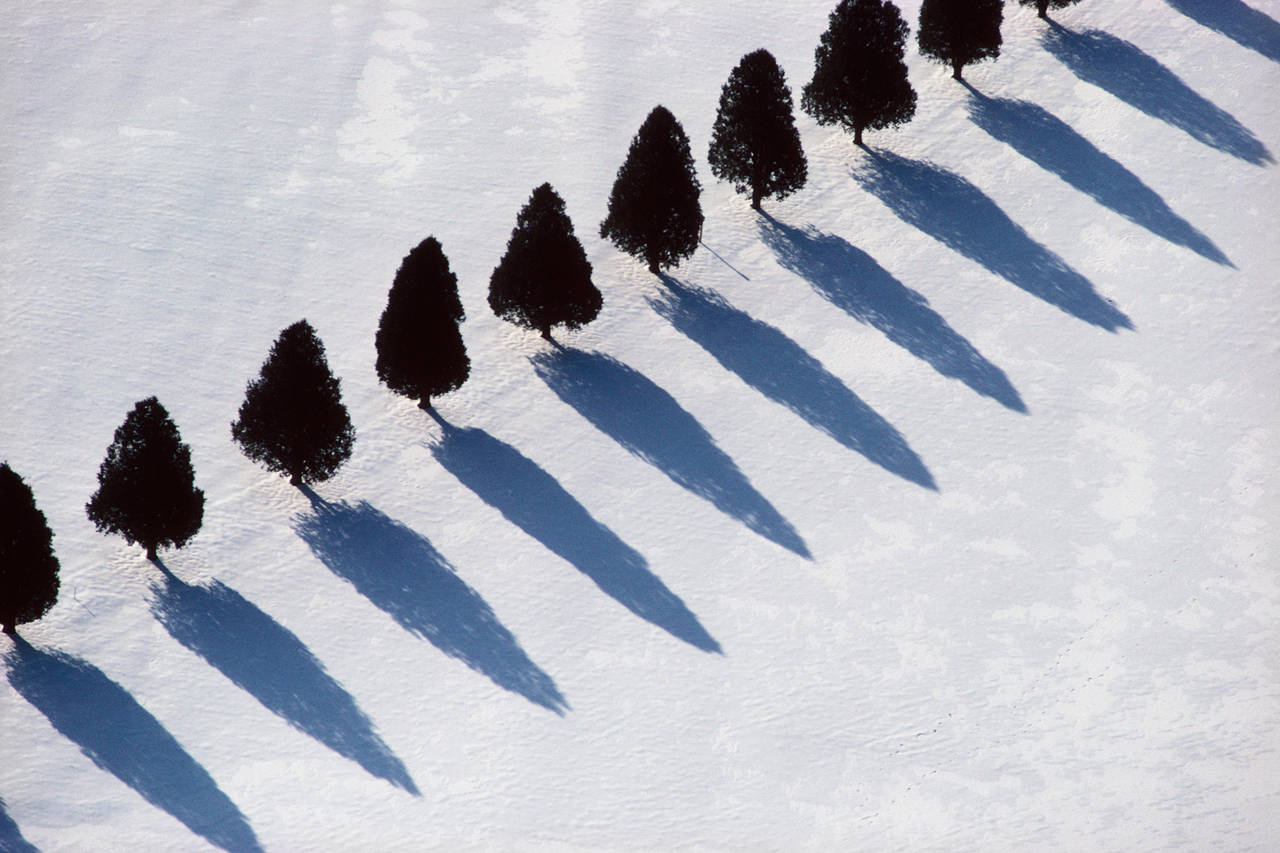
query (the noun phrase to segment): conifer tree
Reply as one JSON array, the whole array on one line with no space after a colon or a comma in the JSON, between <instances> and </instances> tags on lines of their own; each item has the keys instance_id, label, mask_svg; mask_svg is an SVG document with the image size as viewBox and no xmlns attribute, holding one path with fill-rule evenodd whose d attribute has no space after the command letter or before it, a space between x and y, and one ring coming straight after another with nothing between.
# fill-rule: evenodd
<instances>
[{"instance_id":1,"label":"conifer tree","mask_svg":"<svg viewBox=\"0 0 1280 853\"><path fill-rule=\"evenodd\" d=\"M459 327L465 315L458 293L457 282L439 243L434 237L427 237L406 256L396 274L375 338L377 375L392 391L419 401L420 408L431 409L430 398L459 388L469 376L470 365Z\"/></svg>"},{"instance_id":2,"label":"conifer tree","mask_svg":"<svg viewBox=\"0 0 1280 853\"><path fill-rule=\"evenodd\" d=\"M962 80L962 67L987 59L996 59L1000 54L1003 0L922 0L917 38L919 50L925 56L952 67L954 80Z\"/></svg>"},{"instance_id":3,"label":"conifer tree","mask_svg":"<svg viewBox=\"0 0 1280 853\"><path fill-rule=\"evenodd\" d=\"M602 295L592 282L592 267L567 215L564 202L548 182L535 189L519 214L505 252L491 276L488 303L498 317L524 327L537 329L544 339L551 340L551 327L560 324L574 330L595 319L602 307Z\"/></svg>"},{"instance_id":4,"label":"conifer tree","mask_svg":"<svg viewBox=\"0 0 1280 853\"><path fill-rule=\"evenodd\" d=\"M56 602L59 586L59 563L52 548L52 533L43 514L36 505L32 490L6 462L0 464L0 631L14 635L17 625L35 621L47 613Z\"/></svg>"},{"instance_id":5,"label":"conifer tree","mask_svg":"<svg viewBox=\"0 0 1280 853\"><path fill-rule=\"evenodd\" d=\"M631 142L627 157L619 169L609 198L607 215L600 228L600 237L609 239L618 248L646 261L650 272L657 274L662 269L676 264L696 251L703 221L699 198L701 189L685 132L673 115L664 106L657 106L650 113Z\"/></svg>"},{"instance_id":6,"label":"conifer tree","mask_svg":"<svg viewBox=\"0 0 1280 853\"><path fill-rule=\"evenodd\" d=\"M258 378L250 381L237 420L231 424L232 436L247 457L274 472L287 473L295 486L323 481L331 477L351 455L355 434L346 408L341 400L339 380L332 374L326 360L324 347L307 320L300 320L283 330L273 345Z\"/></svg>"},{"instance_id":7,"label":"conifer tree","mask_svg":"<svg viewBox=\"0 0 1280 853\"><path fill-rule=\"evenodd\" d=\"M177 428L155 396L138 402L115 433L98 473L99 487L86 506L87 515L99 532L121 534L130 545L136 542L145 548L148 560L155 561L158 547L181 547L200 530L203 516L204 492L195 487L189 446L182 442Z\"/></svg>"},{"instance_id":8,"label":"conifer tree","mask_svg":"<svg viewBox=\"0 0 1280 853\"><path fill-rule=\"evenodd\" d=\"M1048 9L1063 9L1080 1L1078 0L1019 0L1020 5L1027 6L1036 6L1038 17L1042 19L1048 20Z\"/></svg>"},{"instance_id":9,"label":"conifer tree","mask_svg":"<svg viewBox=\"0 0 1280 853\"><path fill-rule=\"evenodd\" d=\"M829 25L815 51L815 69L813 79L802 90L801 107L823 125L838 124L854 132L854 144L861 146L863 130L897 126L909 121L915 113L916 93L909 83L906 64L903 60L908 29L897 7L888 0L842 0L829 15Z\"/></svg>"},{"instance_id":10,"label":"conifer tree","mask_svg":"<svg viewBox=\"0 0 1280 853\"><path fill-rule=\"evenodd\" d=\"M712 172L720 179L732 182L739 193L750 193L753 209L760 210L762 198L768 196L783 198L804 186L807 176L807 165L794 120L791 91L774 57L764 48L744 56L723 85L708 156Z\"/></svg>"}]
</instances>

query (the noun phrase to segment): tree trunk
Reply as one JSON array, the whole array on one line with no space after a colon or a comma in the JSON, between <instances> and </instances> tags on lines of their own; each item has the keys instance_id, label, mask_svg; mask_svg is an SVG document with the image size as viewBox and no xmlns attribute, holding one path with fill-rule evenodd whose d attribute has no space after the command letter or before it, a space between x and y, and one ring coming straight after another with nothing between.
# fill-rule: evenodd
<instances>
[{"instance_id":1,"label":"tree trunk","mask_svg":"<svg viewBox=\"0 0 1280 853\"><path fill-rule=\"evenodd\" d=\"M158 558L155 545L146 545L146 556L148 560L154 563Z\"/></svg>"},{"instance_id":2,"label":"tree trunk","mask_svg":"<svg viewBox=\"0 0 1280 853\"><path fill-rule=\"evenodd\" d=\"M1049 0L1038 0L1037 5L1038 18L1047 20L1047 13L1049 2Z\"/></svg>"},{"instance_id":3,"label":"tree trunk","mask_svg":"<svg viewBox=\"0 0 1280 853\"><path fill-rule=\"evenodd\" d=\"M291 473L290 484L295 487L302 487L302 481L300 473Z\"/></svg>"},{"instance_id":4,"label":"tree trunk","mask_svg":"<svg viewBox=\"0 0 1280 853\"><path fill-rule=\"evenodd\" d=\"M963 64L958 60L953 60L952 64L953 66L953 79L958 80L962 80L962 72Z\"/></svg>"},{"instance_id":5,"label":"tree trunk","mask_svg":"<svg viewBox=\"0 0 1280 853\"><path fill-rule=\"evenodd\" d=\"M14 621L6 619L3 623L2 629L4 634L16 635L16 626Z\"/></svg>"},{"instance_id":6,"label":"tree trunk","mask_svg":"<svg viewBox=\"0 0 1280 853\"><path fill-rule=\"evenodd\" d=\"M854 144L859 147L863 146L862 134L863 128L861 125L855 125L855 133Z\"/></svg>"},{"instance_id":7,"label":"tree trunk","mask_svg":"<svg viewBox=\"0 0 1280 853\"><path fill-rule=\"evenodd\" d=\"M648 263L648 267L650 272L655 275L660 274L660 271L657 259L651 258Z\"/></svg>"},{"instance_id":8,"label":"tree trunk","mask_svg":"<svg viewBox=\"0 0 1280 853\"><path fill-rule=\"evenodd\" d=\"M753 209L759 211L761 208L762 192L758 185L753 185L752 194L752 200L751 205Z\"/></svg>"},{"instance_id":9,"label":"tree trunk","mask_svg":"<svg viewBox=\"0 0 1280 853\"><path fill-rule=\"evenodd\" d=\"M540 334L542 338L548 341L553 341L551 334L550 324L544 324L539 327Z\"/></svg>"},{"instance_id":10,"label":"tree trunk","mask_svg":"<svg viewBox=\"0 0 1280 853\"><path fill-rule=\"evenodd\" d=\"M425 395L421 397L418 407L424 411L431 411L432 407L429 395Z\"/></svg>"}]
</instances>

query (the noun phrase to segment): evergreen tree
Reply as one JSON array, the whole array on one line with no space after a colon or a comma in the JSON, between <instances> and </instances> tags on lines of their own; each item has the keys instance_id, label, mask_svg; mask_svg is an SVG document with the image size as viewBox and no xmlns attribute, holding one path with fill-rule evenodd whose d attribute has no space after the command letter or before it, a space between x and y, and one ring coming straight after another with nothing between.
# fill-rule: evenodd
<instances>
[{"instance_id":1,"label":"evergreen tree","mask_svg":"<svg viewBox=\"0 0 1280 853\"><path fill-rule=\"evenodd\" d=\"M322 481L331 477L351 455L355 434L346 408L341 401L339 380L332 374L326 360L324 347L307 321L301 320L282 331L261 368L259 378L249 381L238 419L231 424L232 436L247 457L262 464L270 471L288 473L294 486Z\"/></svg>"},{"instance_id":2,"label":"evergreen tree","mask_svg":"<svg viewBox=\"0 0 1280 853\"><path fill-rule=\"evenodd\" d=\"M692 255L698 245L703 219L699 201L700 189L687 136L674 116L664 106L657 106L650 113L631 142L627 157L619 170L609 198L607 215L600 228L600 237L609 239L619 249L645 260L651 272L656 273Z\"/></svg>"},{"instance_id":3,"label":"evergreen tree","mask_svg":"<svg viewBox=\"0 0 1280 853\"><path fill-rule=\"evenodd\" d=\"M505 253L491 276L488 303L498 317L524 327L538 329L544 339L551 340L551 327L560 324L574 330L595 319L602 307L602 295L592 282L592 267L565 211L565 204L548 182L535 189L519 214Z\"/></svg>"},{"instance_id":4,"label":"evergreen tree","mask_svg":"<svg viewBox=\"0 0 1280 853\"><path fill-rule=\"evenodd\" d=\"M801 107L823 125L838 124L855 132L854 143L862 146L862 130L898 126L910 120L915 113L916 95L908 80L907 68L903 59L908 28L896 6L888 0L842 0L829 15L829 25L815 51L815 69L813 79L803 89Z\"/></svg>"},{"instance_id":5,"label":"evergreen tree","mask_svg":"<svg viewBox=\"0 0 1280 853\"><path fill-rule=\"evenodd\" d=\"M42 512L37 508L32 490L6 462L0 464L0 629L9 634L15 633L16 625L35 621L47 613L56 601L59 588L59 563L52 548L52 533Z\"/></svg>"},{"instance_id":6,"label":"evergreen tree","mask_svg":"<svg viewBox=\"0 0 1280 853\"><path fill-rule=\"evenodd\" d=\"M962 67L987 59L996 59L1000 54L1003 0L922 0L917 38L919 50L925 56L952 67L954 80L962 80Z\"/></svg>"},{"instance_id":7,"label":"evergreen tree","mask_svg":"<svg viewBox=\"0 0 1280 853\"><path fill-rule=\"evenodd\" d=\"M792 109L792 96L784 75L771 53L761 48L742 57L722 89L708 157L712 172L720 179L732 182L739 193L750 192L753 209L759 210L764 196L783 198L804 186L807 176L807 167Z\"/></svg>"},{"instance_id":8,"label":"evergreen tree","mask_svg":"<svg viewBox=\"0 0 1280 853\"><path fill-rule=\"evenodd\" d=\"M429 236L406 256L396 274L375 338L377 354L376 367L378 378L394 392L419 400L421 408L430 409L430 398L458 389L469 376L470 364L458 325L465 317L458 293L457 282L438 241Z\"/></svg>"},{"instance_id":9,"label":"evergreen tree","mask_svg":"<svg viewBox=\"0 0 1280 853\"><path fill-rule=\"evenodd\" d=\"M1078 0L1019 0L1019 3L1024 6L1036 6L1038 16L1042 19L1048 20L1048 15L1047 13L1050 8L1055 9L1063 9L1080 1Z\"/></svg>"},{"instance_id":10,"label":"evergreen tree","mask_svg":"<svg viewBox=\"0 0 1280 853\"><path fill-rule=\"evenodd\" d=\"M154 396L138 402L115 433L98 473L99 487L86 506L87 515L99 532L121 534L130 545L136 542L145 548L149 560L155 561L157 547L181 547L200 530L203 516L204 492L195 487L189 447L182 442L177 428L162 405Z\"/></svg>"}]
</instances>

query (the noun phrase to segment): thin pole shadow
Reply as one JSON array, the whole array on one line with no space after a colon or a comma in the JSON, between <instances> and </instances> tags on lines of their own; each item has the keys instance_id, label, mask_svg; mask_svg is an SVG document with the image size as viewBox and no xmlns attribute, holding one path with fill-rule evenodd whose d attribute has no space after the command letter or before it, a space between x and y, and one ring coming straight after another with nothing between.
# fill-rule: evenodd
<instances>
[{"instance_id":1,"label":"thin pole shadow","mask_svg":"<svg viewBox=\"0 0 1280 853\"><path fill-rule=\"evenodd\" d=\"M940 375L957 379L979 394L993 399L1013 411L1027 413L1027 407L1005 373L983 356L930 307L925 296L905 286L867 254L840 237L809 226L802 229L789 226L764 213L760 227L763 241L772 249L783 267L808 281L819 294L857 320L882 332L889 340L931 365Z\"/></svg>"},{"instance_id":2,"label":"thin pole shadow","mask_svg":"<svg viewBox=\"0 0 1280 853\"><path fill-rule=\"evenodd\" d=\"M1238 0L1165 0L1171 7L1205 27L1221 33L1246 48L1252 50L1273 61L1280 62L1280 22Z\"/></svg>"},{"instance_id":3,"label":"thin pole shadow","mask_svg":"<svg viewBox=\"0 0 1280 853\"><path fill-rule=\"evenodd\" d=\"M678 485L709 502L756 533L806 559L813 559L806 544L790 523L753 486L731 458L719 448L707 430L667 392L638 371L605 354L571 349L541 353L531 359L538 376L566 403L629 452L657 468Z\"/></svg>"},{"instance_id":4,"label":"thin pole shadow","mask_svg":"<svg viewBox=\"0 0 1280 853\"><path fill-rule=\"evenodd\" d=\"M1124 166L1104 153L1062 121L1041 107L1026 101L987 97L965 82L970 95L969 106L970 118L981 129L1108 208L1169 242L1183 246L1218 264L1233 266L1225 254L1207 237L1171 210L1161 197Z\"/></svg>"},{"instance_id":5,"label":"thin pole shadow","mask_svg":"<svg viewBox=\"0 0 1280 853\"><path fill-rule=\"evenodd\" d=\"M790 410L844 446L859 453L887 471L928 489L937 490L933 476L897 430L799 345L779 330L737 309L715 293L663 275L665 290L661 298L648 299L654 310L751 387Z\"/></svg>"},{"instance_id":6,"label":"thin pole shadow","mask_svg":"<svg viewBox=\"0 0 1280 853\"><path fill-rule=\"evenodd\" d=\"M0 799L0 849L9 853L39 853L38 849L23 836L19 827L8 814L6 805L2 797Z\"/></svg>"},{"instance_id":7,"label":"thin pole shadow","mask_svg":"<svg viewBox=\"0 0 1280 853\"><path fill-rule=\"evenodd\" d=\"M157 720L124 689L91 664L66 653L38 650L19 637L14 637L15 647L8 657L8 679L12 686L97 766L116 777L211 844L232 853L262 849L246 818L206 771Z\"/></svg>"},{"instance_id":8,"label":"thin pole shadow","mask_svg":"<svg viewBox=\"0 0 1280 853\"><path fill-rule=\"evenodd\" d=\"M1261 166L1275 161L1262 142L1234 117L1191 89L1172 71L1131 43L1101 30L1089 30L1077 33L1051 21L1041 36L1044 46L1082 80L1105 90L1140 111L1182 130L1199 142L1252 164Z\"/></svg>"},{"instance_id":9,"label":"thin pole shadow","mask_svg":"<svg viewBox=\"0 0 1280 853\"><path fill-rule=\"evenodd\" d=\"M1132 321L1111 302L1100 296L1086 278L1066 264L1063 259L1034 240L977 187L955 173L928 162L909 159L887 151L869 150L870 156L863 160L864 167L852 173L856 181L890 208L902 220L1038 298L1079 319L1110 331L1133 328Z\"/></svg>"},{"instance_id":10,"label":"thin pole shadow","mask_svg":"<svg viewBox=\"0 0 1280 853\"><path fill-rule=\"evenodd\" d=\"M436 414L444 437L430 448L439 463L486 503L500 511L505 518L587 576L604 592L636 615L703 651L722 653L721 647L680 599L649 569L646 559L595 518L545 470L511 446L480 429L455 427Z\"/></svg>"},{"instance_id":11,"label":"thin pole shadow","mask_svg":"<svg viewBox=\"0 0 1280 853\"><path fill-rule=\"evenodd\" d=\"M550 676L531 661L511 632L500 622L487 602L461 579L446 559L422 536L363 501L353 505L346 502L330 503L304 488L313 505L313 512L296 520L296 532L326 566L411 633L427 640L448 656L459 660L503 688L562 716L569 706Z\"/></svg>"},{"instance_id":12,"label":"thin pole shadow","mask_svg":"<svg viewBox=\"0 0 1280 853\"><path fill-rule=\"evenodd\" d=\"M192 586L180 580L158 561L164 581L153 586L152 614L177 641L207 661L231 681L291 725L371 773L415 795L420 793L402 762L377 735L372 724L349 693L328 672L299 638L232 589L217 581L205 586Z\"/></svg>"}]
</instances>

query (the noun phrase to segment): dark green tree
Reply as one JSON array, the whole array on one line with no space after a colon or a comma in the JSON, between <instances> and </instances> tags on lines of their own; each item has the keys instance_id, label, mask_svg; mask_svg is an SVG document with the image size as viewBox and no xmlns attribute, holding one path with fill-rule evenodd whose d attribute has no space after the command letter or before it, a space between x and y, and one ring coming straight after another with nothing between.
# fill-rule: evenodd
<instances>
[{"instance_id":1,"label":"dark green tree","mask_svg":"<svg viewBox=\"0 0 1280 853\"><path fill-rule=\"evenodd\" d=\"M346 408L341 400L340 383L328 366L323 345L308 322L300 320L282 331L261 368L259 378L249 381L238 418L231 426L232 436L248 458L264 465L268 470L288 474L294 486L328 480L351 455L355 433Z\"/></svg>"},{"instance_id":2,"label":"dark green tree","mask_svg":"<svg viewBox=\"0 0 1280 853\"><path fill-rule=\"evenodd\" d=\"M791 93L782 70L771 53L763 48L744 56L723 85L708 155L711 170L718 178L731 182L739 193L749 193L753 209L760 210L762 197L770 196L783 198L804 186L807 178L807 165L794 119Z\"/></svg>"},{"instance_id":3,"label":"dark green tree","mask_svg":"<svg viewBox=\"0 0 1280 853\"><path fill-rule=\"evenodd\" d=\"M1003 0L923 0L920 13L917 41L921 54L943 64L951 64L953 79L962 80L962 67L987 59L996 59L1000 54Z\"/></svg>"},{"instance_id":4,"label":"dark green tree","mask_svg":"<svg viewBox=\"0 0 1280 853\"><path fill-rule=\"evenodd\" d=\"M465 315L458 293L457 282L439 243L434 237L427 237L406 256L395 276L375 338L377 375L392 391L418 401L421 408L431 409L430 398L458 389L469 376L470 365L459 327Z\"/></svg>"},{"instance_id":5,"label":"dark green tree","mask_svg":"<svg viewBox=\"0 0 1280 853\"><path fill-rule=\"evenodd\" d=\"M182 548L199 530L203 519L204 493L195 487L189 447L181 439L178 429L155 396L138 402L115 433L98 473L99 487L86 506L87 515L99 532L121 534L129 544L137 543L145 547L148 560L156 561L158 547Z\"/></svg>"},{"instance_id":6,"label":"dark green tree","mask_svg":"<svg viewBox=\"0 0 1280 853\"><path fill-rule=\"evenodd\" d=\"M829 25L815 51L815 69L813 79L802 90L801 107L823 125L837 124L854 132L854 144L861 146L863 130L897 126L907 122L914 116L917 95L908 80L907 68L903 60L908 29L897 7L888 0L842 0L829 15Z\"/></svg>"},{"instance_id":7,"label":"dark green tree","mask_svg":"<svg viewBox=\"0 0 1280 853\"><path fill-rule=\"evenodd\" d=\"M1080 1L1078 0L1019 0L1020 5L1036 7L1038 16L1042 19L1048 20L1048 9L1063 9Z\"/></svg>"},{"instance_id":8,"label":"dark green tree","mask_svg":"<svg viewBox=\"0 0 1280 853\"><path fill-rule=\"evenodd\" d=\"M42 512L37 508L32 490L6 462L0 464L0 628L5 633L14 634L17 625L37 620L46 614L56 602L59 588L59 564L52 546L52 533Z\"/></svg>"},{"instance_id":9,"label":"dark green tree","mask_svg":"<svg viewBox=\"0 0 1280 853\"><path fill-rule=\"evenodd\" d=\"M560 324L574 330L596 319L602 306L602 295L592 282L592 267L567 215L564 202L548 182L535 189L519 214L505 252L491 276L488 303L498 317L526 328L537 329L544 339L551 340L551 327Z\"/></svg>"},{"instance_id":10,"label":"dark green tree","mask_svg":"<svg viewBox=\"0 0 1280 853\"><path fill-rule=\"evenodd\" d=\"M671 112L658 105L650 113L631 142L627 157L619 169L609 198L607 215L600 228L600 237L609 239L616 247L647 262L650 271L656 274L662 269L676 264L693 254L698 245L703 218L699 200L701 190L686 134Z\"/></svg>"}]
</instances>

